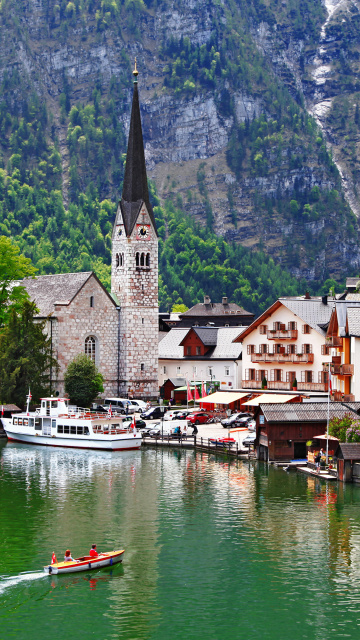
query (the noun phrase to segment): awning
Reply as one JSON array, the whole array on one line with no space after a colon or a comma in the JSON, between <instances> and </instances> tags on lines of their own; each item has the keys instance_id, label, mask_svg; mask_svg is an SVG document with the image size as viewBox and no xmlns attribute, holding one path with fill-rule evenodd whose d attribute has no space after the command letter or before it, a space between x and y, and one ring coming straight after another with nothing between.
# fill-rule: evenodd
<instances>
[{"instance_id":1,"label":"awning","mask_svg":"<svg viewBox=\"0 0 360 640\"><path fill-rule=\"evenodd\" d=\"M200 398L199 402L213 404L219 404L228 405L249 395L249 393L242 393L224 392L216 392L204 397L205 398Z\"/></svg>"},{"instance_id":2,"label":"awning","mask_svg":"<svg viewBox=\"0 0 360 640\"><path fill-rule=\"evenodd\" d=\"M287 394L261 394L259 396L244 403L244 406L259 406L259 404L276 403L286 403L295 398L298 397L298 394L289 395Z\"/></svg>"}]
</instances>

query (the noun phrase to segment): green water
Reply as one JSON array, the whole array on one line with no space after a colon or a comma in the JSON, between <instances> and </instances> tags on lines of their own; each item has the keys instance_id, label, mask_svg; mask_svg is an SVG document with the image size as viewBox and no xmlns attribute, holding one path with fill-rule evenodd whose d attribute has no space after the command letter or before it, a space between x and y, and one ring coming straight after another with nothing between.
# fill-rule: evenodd
<instances>
[{"instance_id":1,"label":"green water","mask_svg":"<svg viewBox=\"0 0 360 640\"><path fill-rule=\"evenodd\" d=\"M0 447L0 640L86 639L166 640L289 639L360 638L360 487L323 483L319 480L252 463L230 461L192 452L148 450L124 453L95 453L7 444ZM91 573L54 577L39 573L20 577L22 571L37 571L50 561L53 550L60 559L68 547L75 556L86 553L95 541L99 550L126 548L123 565Z\"/></svg>"}]
</instances>

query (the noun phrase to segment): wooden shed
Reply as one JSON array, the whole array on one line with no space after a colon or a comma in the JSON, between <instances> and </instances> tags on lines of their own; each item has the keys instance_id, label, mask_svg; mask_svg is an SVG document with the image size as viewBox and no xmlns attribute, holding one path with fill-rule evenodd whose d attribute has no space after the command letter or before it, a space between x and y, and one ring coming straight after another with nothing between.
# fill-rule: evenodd
<instances>
[{"instance_id":1,"label":"wooden shed","mask_svg":"<svg viewBox=\"0 0 360 640\"><path fill-rule=\"evenodd\" d=\"M344 482L355 482L360 483L360 443L340 443L336 452L337 462L337 479Z\"/></svg>"}]
</instances>

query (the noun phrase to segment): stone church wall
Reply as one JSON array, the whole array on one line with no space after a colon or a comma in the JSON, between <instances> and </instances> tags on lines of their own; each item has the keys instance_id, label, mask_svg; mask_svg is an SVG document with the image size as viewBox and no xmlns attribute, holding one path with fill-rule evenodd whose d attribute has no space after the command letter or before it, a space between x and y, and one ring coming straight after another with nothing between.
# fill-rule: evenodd
<instances>
[{"instance_id":1,"label":"stone church wall","mask_svg":"<svg viewBox=\"0 0 360 640\"><path fill-rule=\"evenodd\" d=\"M64 375L68 365L77 355L85 352L85 339L89 336L94 336L96 340L96 365L104 377L104 397L108 395L117 395L118 313L114 304L93 276L91 277L69 305L56 305L54 314L58 320L53 323L53 335L54 355L58 358L59 370L55 387L61 396L64 392ZM91 297L93 297L93 306L89 306Z\"/></svg>"}]
</instances>

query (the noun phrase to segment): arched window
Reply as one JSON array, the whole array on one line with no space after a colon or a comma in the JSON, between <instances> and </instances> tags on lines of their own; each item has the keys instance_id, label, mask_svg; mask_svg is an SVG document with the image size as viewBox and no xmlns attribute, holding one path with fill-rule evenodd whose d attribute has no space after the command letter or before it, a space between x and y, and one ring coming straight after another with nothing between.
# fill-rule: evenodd
<instances>
[{"instance_id":1,"label":"arched window","mask_svg":"<svg viewBox=\"0 0 360 640\"><path fill-rule=\"evenodd\" d=\"M97 339L93 336L88 336L85 340L85 353L95 364L97 357L96 359L97 353Z\"/></svg>"},{"instance_id":2,"label":"arched window","mask_svg":"<svg viewBox=\"0 0 360 640\"><path fill-rule=\"evenodd\" d=\"M139 258L139 254L137 251L136 256L136 266L139 266L140 265Z\"/></svg>"},{"instance_id":3,"label":"arched window","mask_svg":"<svg viewBox=\"0 0 360 640\"><path fill-rule=\"evenodd\" d=\"M143 253L141 253L140 266L145 266L145 254Z\"/></svg>"},{"instance_id":4,"label":"arched window","mask_svg":"<svg viewBox=\"0 0 360 640\"><path fill-rule=\"evenodd\" d=\"M124 266L124 253L122 253L121 256L121 266Z\"/></svg>"},{"instance_id":5,"label":"arched window","mask_svg":"<svg viewBox=\"0 0 360 640\"><path fill-rule=\"evenodd\" d=\"M119 254L116 254L116 267L120 266L119 265Z\"/></svg>"},{"instance_id":6,"label":"arched window","mask_svg":"<svg viewBox=\"0 0 360 640\"><path fill-rule=\"evenodd\" d=\"M150 267L150 253L147 253L146 256L146 266L149 267Z\"/></svg>"}]
</instances>

